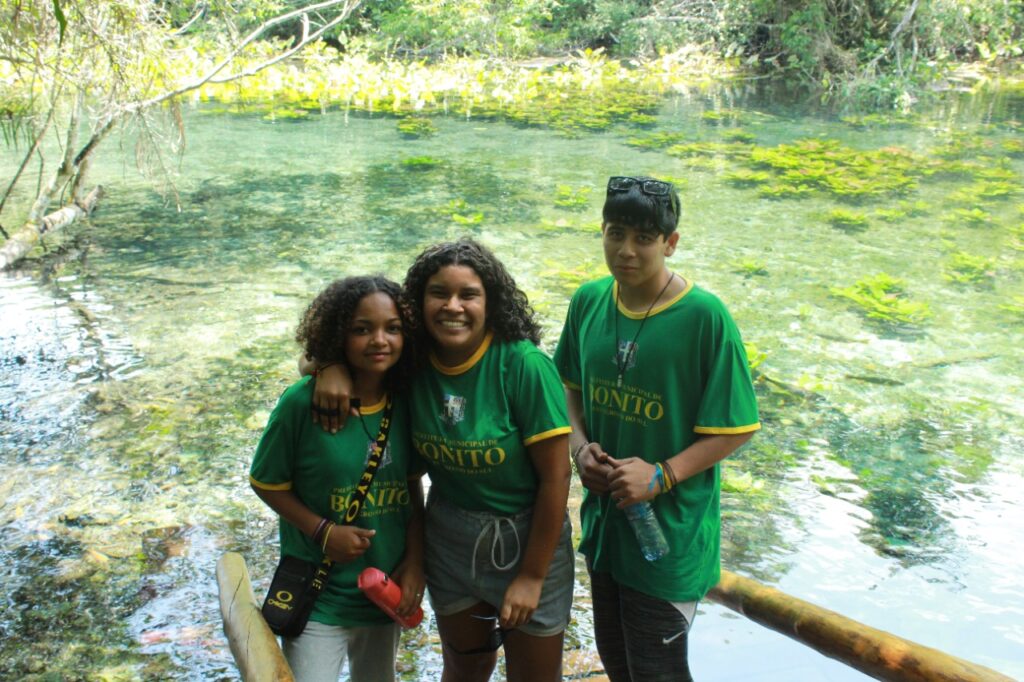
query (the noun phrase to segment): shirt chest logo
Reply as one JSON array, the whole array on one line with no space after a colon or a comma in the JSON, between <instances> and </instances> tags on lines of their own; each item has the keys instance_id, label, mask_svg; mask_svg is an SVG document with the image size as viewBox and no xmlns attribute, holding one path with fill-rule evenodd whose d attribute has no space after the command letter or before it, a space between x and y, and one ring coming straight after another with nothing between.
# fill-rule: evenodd
<instances>
[{"instance_id":1,"label":"shirt chest logo","mask_svg":"<svg viewBox=\"0 0 1024 682\"><path fill-rule=\"evenodd\" d=\"M639 347L638 342L623 339L619 339L617 345L617 351L615 355L612 359L613 364L623 372L633 368L636 364L636 359Z\"/></svg>"},{"instance_id":2,"label":"shirt chest logo","mask_svg":"<svg viewBox=\"0 0 1024 682\"><path fill-rule=\"evenodd\" d=\"M443 398L443 411L440 417L444 423L453 426L463 421L465 417L466 399L465 397L449 394L445 394Z\"/></svg>"}]
</instances>

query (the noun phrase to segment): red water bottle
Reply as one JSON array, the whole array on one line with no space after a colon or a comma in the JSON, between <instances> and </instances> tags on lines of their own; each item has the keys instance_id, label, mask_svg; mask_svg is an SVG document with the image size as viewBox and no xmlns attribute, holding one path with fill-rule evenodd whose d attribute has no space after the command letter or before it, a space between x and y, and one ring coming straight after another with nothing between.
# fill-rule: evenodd
<instances>
[{"instance_id":1,"label":"red water bottle","mask_svg":"<svg viewBox=\"0 0 1024 682\"><path fill-rule=\"evenodd\" d=\"M421 607L417 607L416 611L408 616L399 616L395 611L400 601L402 594L400 586L389 578L387 574L375 567L368 567L359 574L357 582L359 588L372 601L388 615L404 628L414 628L423 620L423 611Z\"/></svg>"}]
</instances>

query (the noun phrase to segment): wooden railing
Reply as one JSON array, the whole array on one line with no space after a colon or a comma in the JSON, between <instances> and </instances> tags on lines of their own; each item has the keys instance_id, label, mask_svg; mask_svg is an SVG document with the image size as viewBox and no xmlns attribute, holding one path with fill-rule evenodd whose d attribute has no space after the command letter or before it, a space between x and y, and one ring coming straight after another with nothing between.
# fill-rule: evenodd
<instances>
[{"instance_id":1,"label":"wooden railing","mask_svg":"<svg viewBox=\"0 0 1024 682\"><path fill-rule=\"evenodd\" d=\"M990 669L868 626L750 579L723 570L719 584L707 595L707 599L732 609L753 621L787 636L876 679L900 682L1014 682L1012 678Z\"/></svg>"}]
</instances>

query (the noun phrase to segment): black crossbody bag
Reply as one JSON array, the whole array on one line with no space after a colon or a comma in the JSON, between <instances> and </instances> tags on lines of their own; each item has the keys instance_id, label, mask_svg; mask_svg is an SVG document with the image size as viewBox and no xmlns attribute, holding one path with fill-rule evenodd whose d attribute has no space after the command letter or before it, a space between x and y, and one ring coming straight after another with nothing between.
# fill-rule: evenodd
<instances>
[{"instance_id":1,"label":"black crossbody bag","mask_svg":"<svg viewBox=\"0 0 1024 682\"><path fill-rule=\"evenodd\" d=\"M303 632L318 597L327 583L332 562L325 554L319 564L282 554L261 610L265 620L275 634L287 637L295 637ZM386 448L392 413L392 398L388 396L378 435L356 490L347 508L341 525L352 525L359 515Z\"/></svg>"}]
</instances>

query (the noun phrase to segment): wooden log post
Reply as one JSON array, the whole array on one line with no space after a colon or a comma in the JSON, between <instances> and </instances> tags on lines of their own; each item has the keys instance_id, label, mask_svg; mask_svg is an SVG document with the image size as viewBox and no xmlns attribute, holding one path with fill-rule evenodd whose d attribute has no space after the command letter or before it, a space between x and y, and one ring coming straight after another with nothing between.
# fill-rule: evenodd
<instances>
[{"instance_id":1,"label":"wooden log post","mask_svg":"<svg viewBox=\"0 0 1024 682\"><path fill-rule=\"evenodd\" d=\"M1011 678L993 670L879 630L757 582L724 570L719 584L708 593L707 599L732 609L753 621L787 636L876 679L903 682L1014 682Z\"/></svg>"},{"instance_id":2,"label":"wooden log post","mask_svg":"<svg viewBox=\"0 0 1024 682\"><path fill-rule=\"evenodd\" d=\"M226 552L217 563L217 577L224 630L242 679L246 682L294 682L293 674L278 644L276 637L264 620L253 592L248 571L243 556L233 552Z\"/></svg>"}]
</instances>

